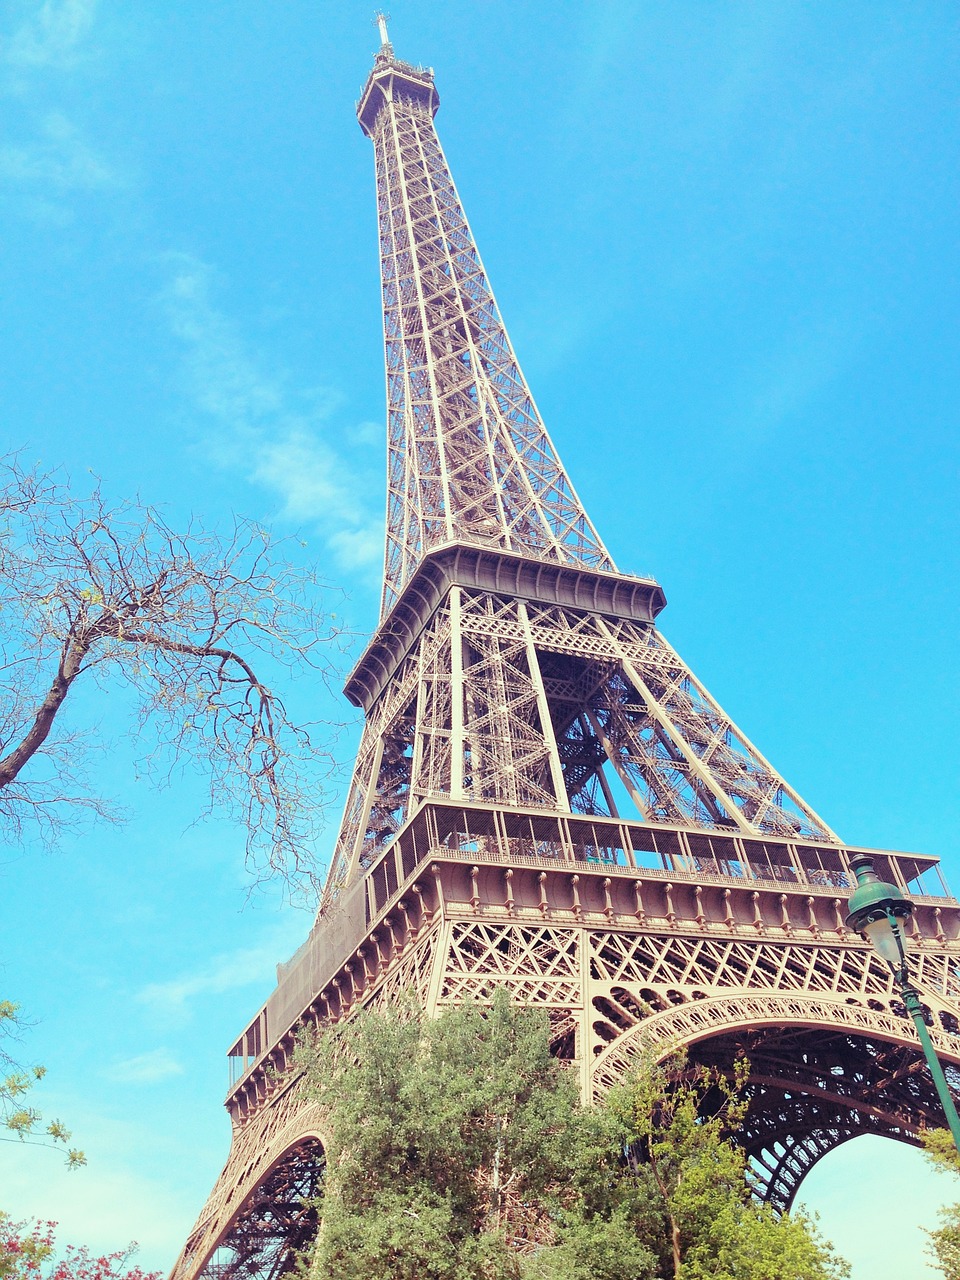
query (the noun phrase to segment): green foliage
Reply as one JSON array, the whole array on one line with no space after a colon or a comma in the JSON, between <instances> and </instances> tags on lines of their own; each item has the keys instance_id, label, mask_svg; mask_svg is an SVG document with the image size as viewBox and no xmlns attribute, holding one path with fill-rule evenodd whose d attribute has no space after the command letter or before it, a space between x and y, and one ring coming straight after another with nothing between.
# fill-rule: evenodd
<instances>
[{"instance_id":1,"label":"green foliage","mask_svg":"<svg viewBox=\"0 0 960 1280\"><path fill-rule=\"evenodd\" d=\"M948 1280L960 1280L960 1204L954 1204L938 1210L938 1215L941 1225L927 1232L930 1242L926 1250L933 1260L934 1264Z\"/></svg>"},{"instance_id":2,"label":"green foliage","mask_svg":"<svg viewBox=\"0 0 960 1280\"><path fill-rule=\"evenodd\" d=\"M664 1273L679 1275L682 1260L720 1211L746 1198L745 1161L742 1153L726 1140L742 1123L745 1107L738 1099L738 1087L745 1076L746 1064L738 1065L738 1076L732 1083L719 1075L715 1080L704 1071L685 1071L685 1061L678 1056L663 1066L651 1060L642 1064L625 1084L613 1090L606 1103L622 1124L626 1144L639 1154L634 1176L649 1187L659 1221L656 1231ZM711 1110L704 1114L711 1093Z\"/></svg>"},{"instance_id":3,"label":"green foliage","mask_svg":"<svg viewBox=\"0 0 960 1280\"><path fill-rule=\"evenodd\" d=\"M567 1215L564 1221L558 1222L556 1243L541 1248L523 1261L521 1274L525 1280L646 1280L658 1276L654 1255L638 1234L634 1218L626 1204L612 1209L609 1215L580 1213ZM617 1200L615 1185L611 1190L611 1199Z\"/></svg>"},{"instance_id":4,"label":"green foliage","mask_svg":"<svg viewBox=\"0 0 960 1280\"><path fill-rule=\"evenodd\" d=\"M749 1203L744 1205L727 1205L690 1248L679 1273L683 1280L824 1280L850 1275L849 1267L819 1235L815 1221L802 1213L780 1217L769 1207Z\"/></svg>"},{"instance_id":5,"label":"green foliage","mask_svg":"<svg viewBox=\"0 0 960 1280\"><path fill-rule=\"evenodd\" d=\"M930 1241L925 1252L933 1259L933 1263L948 1280L960 1280L960 1202L938 1210L940 1226L927 1232ZM956 1175L960 1174L960 1154L948 1129L935 1129L923 1132L921 1136L925 1153L930 1163L937 1171Z\"/></svg>"},{"instance_id":6,"label":"green foliage","mask_svg":"<svg viewBox=\"0 0 960 1280\"><path fill-rule=\"evenodd\" d=\"M920 1134L924 1152L932 1166L939 1172L948 1172L960 1175L960 1156L951 1132L945 1128L925 1130Z\"/></svg>"},{"instance_id":7,"label":"green foliage","mask_svg":"<svg viewBox=\"0 0 960 1280\"><path fill-rule=\"evenodd\" d=\"M815 1222L802 1215L778 1217L771 1209L757 1204L751 1196L745 1152L729 1140L742 1128L748 1107L741 1094L750 1070L745 1059L735 1063L731 1078L690 1065L681 1054L663 1063L648 1060L622 1085L612 1091L605 1106L617 1116L634 1158L632 1174L633 1185L647 1187L647 1213L636 1220L637 1231L658 1255L658 1275L683 1280L832 1280L849 1274L849 1268L819 1236Z\"/></svg>"},{"instance_id":8,"label":"green foliage","mask_svg":"<svg viewBox=\"0 0 960 1280\"><path fill-rule=\"evenodd\" d=\"M303 1055L316 1096L330 1109L332 1127L320 1233L312 1273L314 1277L429 1277L438 1280L514 1280L522 1275L523 1258L539 1247L556 1244L563 1250L560 1276L603 1275L625 1279L651 1271L584 1272L578 1268L579 1235L601 1183L615 1178L616 1155L599 1114L580 1109L575 1080L550 1056L544 1017L512 1006L502 992L488 1010L469 1005L426 1022L409 1006L401 1015L370 1013L336 1033L327 1031Z\"/></svg>"},{"instance_id":9,"label":"green foliage","mask_svg":"<svg viewBox=\"0 0 960 1280\"><path fill-rule=\"evenodd\" d=\"M301 1046L299 1057L313 1092L329 1114L328 1168L320 1208L322 1224L313 1255L303 1268L313 1280L623 1280L837 1280L850 1272L804 1215L780 1218L751 1199L743 1153L729 1141L745 1118L741 1089L749 1067L739 1064L730 1080L689 1066L681 1056L662 1066L648 1061L600 1106L581 1108L575 1078L549 1052L546 1018L539 1012L513 1006L502 990L488 1009L469 1004L426 1021L411 1003L399 1012L370 1012Z\"/></svg>"},{"instance_id":10,"label":"green foliage","mask_svg":"<svg viewBox=\"0 0 960 1280\"><path fill-rule=\"evenodd\" d=\"M0 1045L0 1099L0 1130L5 1130L7 1136L0 1135L0 1140L24 1142L33 1145L57 1147L63 1150L69 1168L79 1168L87 1162L83 1152L69 1147L70 1131L58 1120L46 1121L40 1112L27 1104L28 1093L46 1074L45 1068L38 1065L22 1066ZM0 1042L17 1036L24 1027L19 1006L11 1001L0 1000Z\"/></svg>"}]
</instances>

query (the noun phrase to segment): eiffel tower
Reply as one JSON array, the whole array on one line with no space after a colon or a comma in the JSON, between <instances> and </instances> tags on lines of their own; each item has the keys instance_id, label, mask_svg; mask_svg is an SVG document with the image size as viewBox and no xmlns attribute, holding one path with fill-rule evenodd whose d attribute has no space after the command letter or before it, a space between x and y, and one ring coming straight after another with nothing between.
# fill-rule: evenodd
<instances>
[{"instance_id":1,"label":"eiffel tower","mask_svg":"<svg viewBox=\"0 0 960 1280\"><path fill-rule=\"evenodd\" d=\"M505 985L516 999L548 1010L555 1054L576 1070L587 1100L623 1076L642 1052L685 1045L696 1060L722 1067L743 1051L751 1062L746 1148L766 1201L787 1210L805 1174L825 1153L864 1132L914 1143L921 1126L943 1122L913 1031L884 964L843 922L854 854L733 723L656 628L666 597L657 581L618 572L559 461L514 354L433 124L439 101L432 71L397 59L381 19L381 44L357 108L359 123L375 151L388 407L388 463L385 573L379 626L346 683L345 694L366 716L357 762L316 923L301 949L278 972L278 986L231 1050L230 1156L173 1270L172 1277L277 1280L317 1229L313 1197L324 1174L324 1116L303 1090L292 1056L299 1028L342 1021L364 1006L388 1004L412 989L429 1013ZM960 908L942 883L936 857L868 850L881 876L913 896L911 963L937 1050L948 1064L960 1064Z\"/></svg>"}]
</instances>

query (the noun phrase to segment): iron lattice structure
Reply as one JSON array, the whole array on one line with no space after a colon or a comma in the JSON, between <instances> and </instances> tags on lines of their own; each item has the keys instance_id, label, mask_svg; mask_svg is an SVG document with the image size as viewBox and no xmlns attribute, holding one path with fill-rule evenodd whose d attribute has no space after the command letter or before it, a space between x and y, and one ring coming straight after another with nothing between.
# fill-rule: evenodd
<instances>
[{"instance_id":1,"label":"iron lattice structure","mask_svg":"<svg viewBox=\"0 0 960 1280\"><path fill-rule=\"evenodd\" d=\"M664 594L655 580L618 573L564 472L516 361L434 128L438 99L432 72L399 61L385 40L357 106L360 123L375 149L388 402L387 534L381 623L345 686L348 698L366 713L362 741L316 925L231 1053L233 1142L227 1163L173 1271L175 1279L279 1280L316 1226L312 1201L322 1180L324 1120L292 1064L298 1028L343 1020L370 1002L389 1003L413 989L429 1013L467 998L488 999L497 985L549 1011L555 1053L578 1070L585 1099L620 1079L641 1053L687 1046L693 1058L725 1068L743 1051L751 1061L749 1120L744 1138L762 1192L777 1208L788 1208L804 1175L827 1151L865 1131L909 1141L938 1117L937 1101L889 973L843 922L852 853L735 726L656 628ZM946 894L933 857L872 851L879 872L915 897L910 957L939 1053L960 1064L960 906Z\"/></svg>"},{"instance_id":2,"label":"iron lattice structure","mask_svg":"<svg viewBox=\"0 0 960 1280\"><path fill-rule=\"evenodd\" d=\"M439 101L432 74L381 53L360 105L359 120L375 148L388 410L387 526L382 615L388 612L429 551L448 543L464 542L511 551L557 564L613 569L613 564L563 470L520 369L491 290L433 124Z\"/></svg>"}]
</instances>

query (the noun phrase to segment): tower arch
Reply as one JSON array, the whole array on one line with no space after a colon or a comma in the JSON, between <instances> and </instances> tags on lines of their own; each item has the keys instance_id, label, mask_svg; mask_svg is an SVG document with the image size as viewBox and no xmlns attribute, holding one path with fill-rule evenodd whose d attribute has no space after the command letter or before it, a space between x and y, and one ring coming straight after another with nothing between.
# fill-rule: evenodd
<instances>
[{"instance_id":1,"label":"tower arch","mask_svg":"<svg viewBox=\"0 0 960 1280\"><path fill-rule=\"evenodd\" d=\"M869 1132L918 1146L920 1129L942 1125L942 1111L907 1014L896 1001L833 999L812 993L734 993L686 1002L651 1014L597 1056L594 1078L597 1093L621 1080L646 1057L662 1060L678 1048L687 1052L690 1061L728 1074L737 1058L746 1057L751 1065L745 1089L749 1107L740 1140L751 1162L754 1184L764 1200L783 1212L791 1207L804 1177L823 1156L853 1138ZM960 1085L960 1040L934 1014L952 1012L946 1002L932 998L930 1033L955 1085Z\"/></svg>"},{"instance_id":2,"label":"tower arch","mask_svg":"<svg viewBox=\"0 0 960 1280\"><path fill-rule=\"evenodd\" d=\"M321 1193L326 1164L327 1139L321 1109L304 1094L299 1078L233 1135L230 1156L208 1200L205 1211L188 1239L176 1265L205 1280L279 1280L294 1268L296 1255L313 1243L319 1220L315 1202Z\"/></svg>"}]
</instances>

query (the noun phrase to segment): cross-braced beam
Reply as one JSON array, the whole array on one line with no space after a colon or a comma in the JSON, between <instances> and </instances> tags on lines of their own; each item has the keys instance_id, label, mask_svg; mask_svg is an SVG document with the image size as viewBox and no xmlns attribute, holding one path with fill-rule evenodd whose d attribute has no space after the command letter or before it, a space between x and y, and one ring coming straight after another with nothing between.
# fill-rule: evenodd
<instances>
[{"instance_id":1,"label":"cross-braced beam","mask_svg":"<svg viewBox=\"0 0 960 1280\"><path fill-rule=\"evenodd\" d=\"M838 843L836 835L746 738L653 625L454 585L450 589L370 710L324 895L325 906L362 875L420 803L435 797L558 811L630 816L757 838L772 835Z\"/></svg>"},{"instance_id":2,"label":"cross-braced beam","mask_svg":"<svg viewBox=\"0 0 960 1280\"><path fill-rule=\"evenodd\" d=\"M430 73L381 54L364 94L359 115L375 146L388 409L387 537L383 607L385 614L429 549L458 539L525 553L561 563L613 569L613 564L562 467L516 360L432 121L438 100Z\"/></svg>"}]
</instances>

